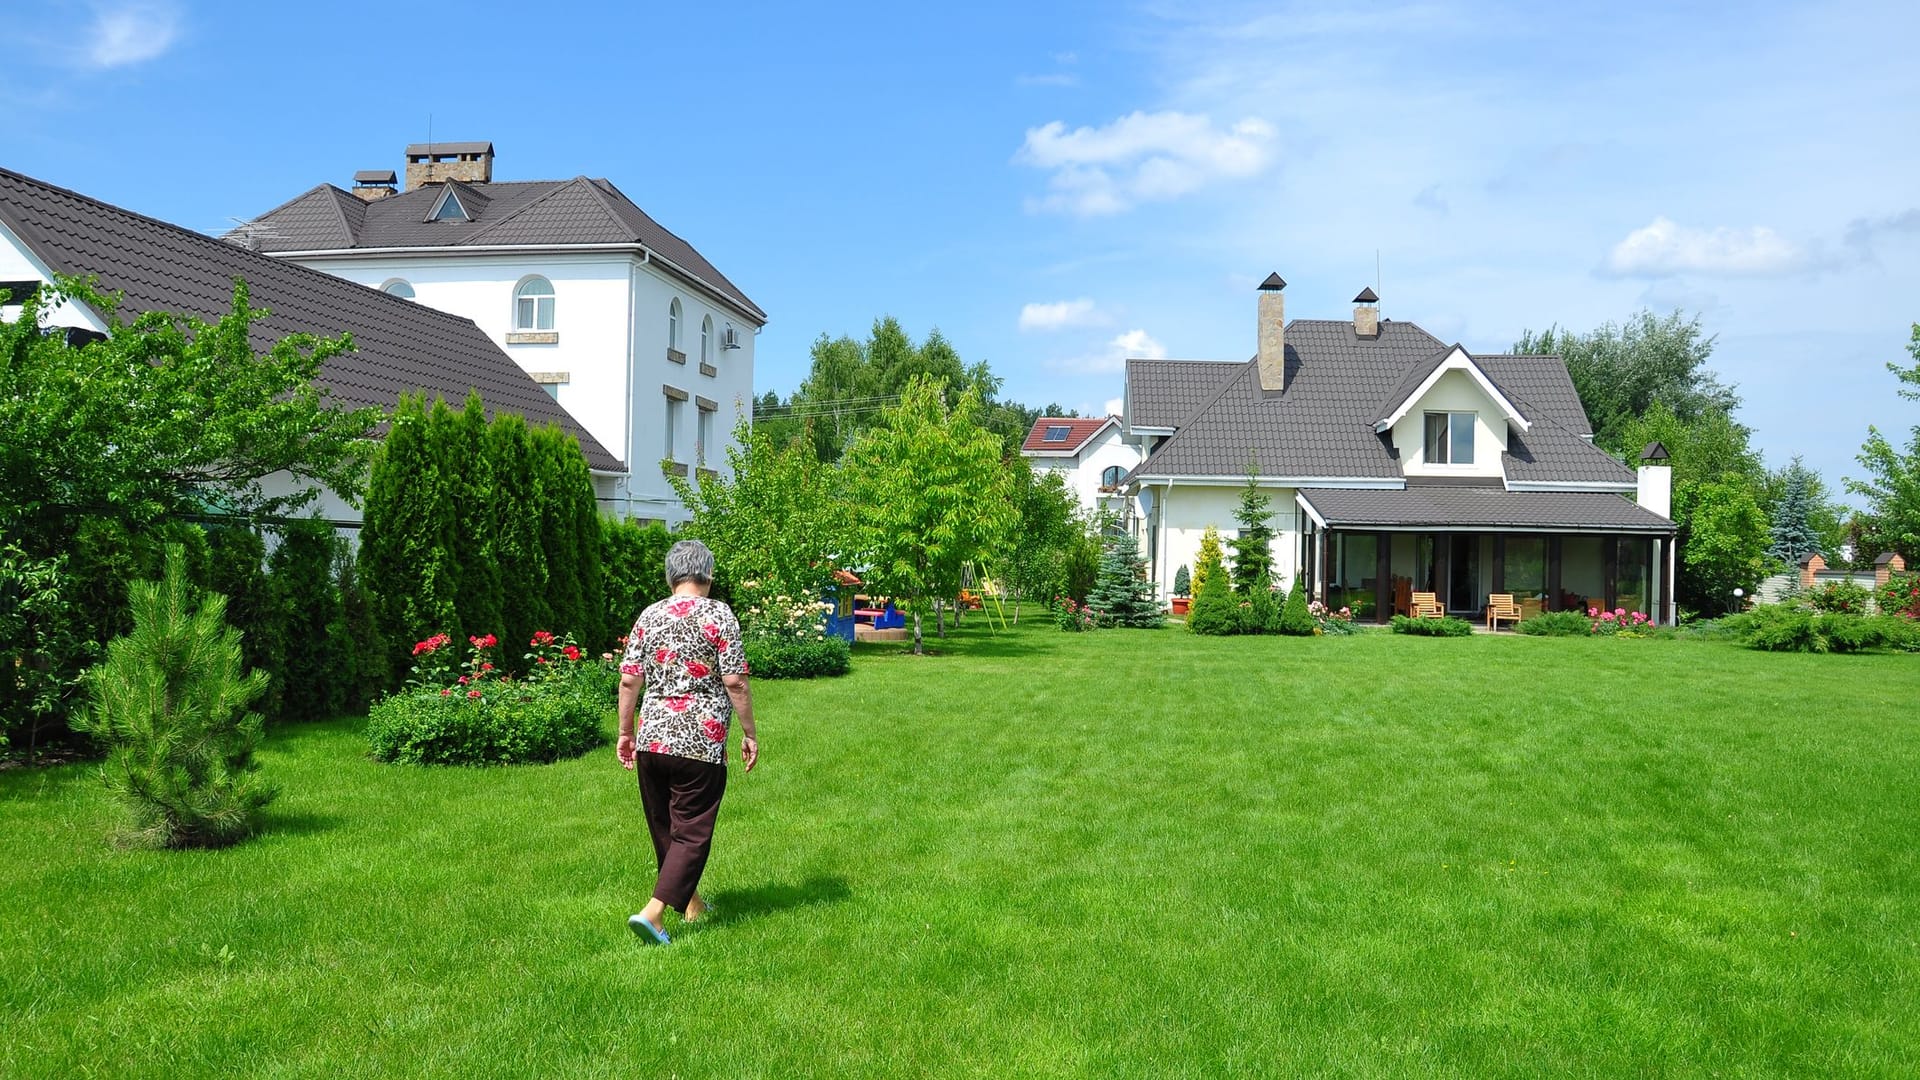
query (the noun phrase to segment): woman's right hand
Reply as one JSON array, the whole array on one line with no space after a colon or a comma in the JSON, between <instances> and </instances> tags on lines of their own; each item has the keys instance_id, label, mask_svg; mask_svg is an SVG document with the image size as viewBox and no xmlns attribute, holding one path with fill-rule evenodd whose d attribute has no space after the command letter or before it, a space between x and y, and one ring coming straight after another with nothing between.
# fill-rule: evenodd
<instances>
[{"instance_id":1,"label":"woman's right hand","mask_svg":"<svg viewBox=\"0 0 1920 1080\"><path fill-rule=\"evenodd\" d=\"M743 737L741 745L741 755L745 771L751 773L758 759L758 752L757 739L753 737Z\"/></svg>"},{"instance_id":2,"label":"woman's right hand","mask_svg":"<svg viewBox=\"0 0 1920 1080\"><path fill-rule=\"evenodd\" d=\"M636 746L635 737L631 735L621 735L618 740L616 746L616 754L623 768L632 772L636 767Z\"/></svg>"}]
</instances>

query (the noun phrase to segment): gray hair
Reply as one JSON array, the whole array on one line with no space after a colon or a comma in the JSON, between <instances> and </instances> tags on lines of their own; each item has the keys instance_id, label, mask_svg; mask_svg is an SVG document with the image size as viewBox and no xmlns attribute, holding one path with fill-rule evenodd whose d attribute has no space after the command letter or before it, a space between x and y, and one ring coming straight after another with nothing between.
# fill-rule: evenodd
<instances>
[{"instance_id":1,"label":"gray hair","mask_svg":"<svg viewBox=\"0 0 1920 1080\"><path fill-rule=\"evenodd\" d=\"M676 542L669 550L665 558L665 573L669 589L676 587L683 581L690 580L702 585L708 585L712 583L715 561L712 551L701 541L688 539Z\"/></svg>"}]
</instances>

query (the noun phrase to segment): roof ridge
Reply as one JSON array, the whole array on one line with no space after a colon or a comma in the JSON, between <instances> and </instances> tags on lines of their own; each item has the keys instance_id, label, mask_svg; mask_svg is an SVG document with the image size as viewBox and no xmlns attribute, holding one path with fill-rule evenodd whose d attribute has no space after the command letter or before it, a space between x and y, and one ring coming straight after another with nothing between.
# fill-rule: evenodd
<instances>
[{"instance_id":1,"label":"roof ridge","mask_svg":"<svg viewBox=\"0 0 1920 1080\"><path fill-rule=\"evenodd\" d=\"M358 198L330 184L320 186L334 196L330 201L350 247L357 242L357 231L348 219L344 204L339 200L343 199L353 199L358 202Z\"/></svg>"},{"instance_id":2,"label":"roof ridge","mask_svg":"<svg viewBox=\"0 0 1920 1080\"><path fill-rule=\"evenodd\" d=\"M490 234L545 204L560 193L576 186L585 177L577 177L568 181L552 181L553 187L506 216L468 235L460 244L470 244L482 240ZM611 222L617 226L625 226L615 215Z\"/></svg>"}]
</instances>

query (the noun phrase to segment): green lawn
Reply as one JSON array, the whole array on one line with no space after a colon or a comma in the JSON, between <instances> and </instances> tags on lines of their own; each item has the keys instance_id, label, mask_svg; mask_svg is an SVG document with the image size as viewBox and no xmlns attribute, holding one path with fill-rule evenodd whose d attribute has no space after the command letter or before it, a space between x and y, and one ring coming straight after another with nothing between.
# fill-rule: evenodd
<instances>
[{"instance_id":1,"label":"green lawn","mask_svg":"<svg viewBox=\"0 0 1920 1080\"><path fill-rule=\"evenodd\" d=\"M663 949L640 946L623 923L651 886L651 859L632 782L607 750L555 767L426 771L366 761L357 720L281 732L260 757L285 790L262 837L221 853L127 853L103 844L111 809L87 766L0 773L0 1076L1427 1076L1911 1076L1920 1042L1920 657L1763 655L1712 642L1517 638L1196 639L1180 631L989 635L976 617L933 658L862 648L847 679L756 686L765 762L750 778L735 771L706 888L719 916Z\"/></svg>"}]
</instances>

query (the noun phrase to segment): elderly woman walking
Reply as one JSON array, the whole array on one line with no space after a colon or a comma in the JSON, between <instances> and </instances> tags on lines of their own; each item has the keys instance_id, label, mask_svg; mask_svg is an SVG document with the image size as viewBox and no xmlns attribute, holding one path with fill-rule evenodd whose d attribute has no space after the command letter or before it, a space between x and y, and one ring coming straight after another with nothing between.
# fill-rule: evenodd
<instances>
[{"instance_id":1,"label":"elderly woman walking","mask_svg":"<svg viewBox=\"0 0 1920 1080\"><path fill-rule=\"evenodd\" d=\"M621 667L617 755L624 768L637 771L643 807L659 867L651 901L628 921L630 928L646 942L671 943L663 924L665 908L674 908L688 921L696 921L707 908L696 889L708 858L715 823L726 784L725 748L731 719L737 715L742 729L741 760L749 773L759 756L739 621L727 605L709 597L714 568L712 551L697 540L674 543L664 562L671 596L644 609L631 629Z\"/></svg>"}]
</instances>

